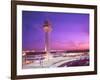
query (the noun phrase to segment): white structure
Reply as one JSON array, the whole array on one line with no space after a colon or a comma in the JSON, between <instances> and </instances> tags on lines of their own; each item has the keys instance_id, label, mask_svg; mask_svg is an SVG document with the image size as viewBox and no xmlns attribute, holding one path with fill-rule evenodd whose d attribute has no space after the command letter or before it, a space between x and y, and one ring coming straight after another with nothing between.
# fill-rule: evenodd
<instances>
[{"instance_id":1,"label":"white structure","mask_svg":"<svg viewBox=\"0 0 100 80\"><path fill-rule=\"evenodd\" d=\"M45 48L46 56L46 60L48 60L49 62L50 56L50 43L49 39L50 41L49 37L50 39L51 26L50 22L47 20L44 22L43 28L45 33Z\"/></svg>"}]
</instances>

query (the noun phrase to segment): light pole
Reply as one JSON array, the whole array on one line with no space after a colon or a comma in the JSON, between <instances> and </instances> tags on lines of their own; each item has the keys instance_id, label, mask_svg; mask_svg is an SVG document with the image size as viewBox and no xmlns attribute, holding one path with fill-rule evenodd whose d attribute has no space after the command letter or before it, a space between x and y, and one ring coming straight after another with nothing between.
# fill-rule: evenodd
<instances>
[{"instance_id":1,"label":"light pole","mask_svg":"<svg viewBox=\"0 0 100 80\"><path fill-rule=\"evenodd\" d=\"M45 50L46 54L46 58L49 62L50 50L50 40L49 42L50 38L49 40L51 29L51 25L49 21L47 19L44 23L43 27L45 34Z\"/></svg>"}]
</instances>

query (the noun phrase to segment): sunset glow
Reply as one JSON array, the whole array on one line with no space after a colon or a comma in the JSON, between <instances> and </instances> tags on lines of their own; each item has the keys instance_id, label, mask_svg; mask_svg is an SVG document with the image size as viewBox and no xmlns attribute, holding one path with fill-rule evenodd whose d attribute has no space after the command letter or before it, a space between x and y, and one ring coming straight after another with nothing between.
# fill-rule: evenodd
<instances>
[{"instance_id":1,"label":"sunset glow","mask_svg":"<svg viewBox=\"0 0 100 80\"><path fill-rule=\"evenodd\" d=\"M44 50L45 46L45 38L44 40L45 34L43 30L43 24L46 19L48 19L51 23L52 31L50 33L50 49L53 50L68 50L79 49L77 50L84 49L89 49L89 14L71 13L67 13L45 12L26 11L23 11L22 14L22 49L25 50L37 50L35 51L41 50L39 51Z\"/></svg>"}]
</instances>

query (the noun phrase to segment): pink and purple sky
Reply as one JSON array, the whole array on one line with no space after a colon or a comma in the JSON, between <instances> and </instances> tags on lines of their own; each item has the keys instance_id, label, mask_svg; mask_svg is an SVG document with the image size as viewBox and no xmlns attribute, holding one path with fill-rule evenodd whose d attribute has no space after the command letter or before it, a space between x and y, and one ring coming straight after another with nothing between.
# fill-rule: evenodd
<instances>
[{"instance_id":1,"label":"pink and purple sky","mask_svg":"<svg viewBox=\"0 0 100 80\"><path fill-rule=\"evenodd\" d=\"M82 49L89 49L89 14L71 13L64 13L48 12L44 12L28 11L22 11L22 49L25 50L37 50L39 51L44 50L45 38L45 34L43 30L43 25L45 20L48 19L49 19L49 20L51 24L52 30L50 34L50 46L51 50L65 50Z\"/></svg>"}]
</instances>

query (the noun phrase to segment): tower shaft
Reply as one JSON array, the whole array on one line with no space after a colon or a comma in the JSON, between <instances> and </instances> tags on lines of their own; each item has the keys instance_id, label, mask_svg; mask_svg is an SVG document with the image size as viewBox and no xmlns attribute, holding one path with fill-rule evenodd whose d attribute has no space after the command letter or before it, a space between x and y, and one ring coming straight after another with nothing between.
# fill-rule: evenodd
<instances>
[{"instance_id":1,"label":"tower shaft","mask_svg":"<svg viewBox=\"0 0 100 80\"><path fill-rule=\"evenodd\" d=\"M49 32L45 32L45 49L46 53L49 53L50 49L49 51L50 46L49 48L50 43L49 38Z\"/></svg>"}]
</instances>

